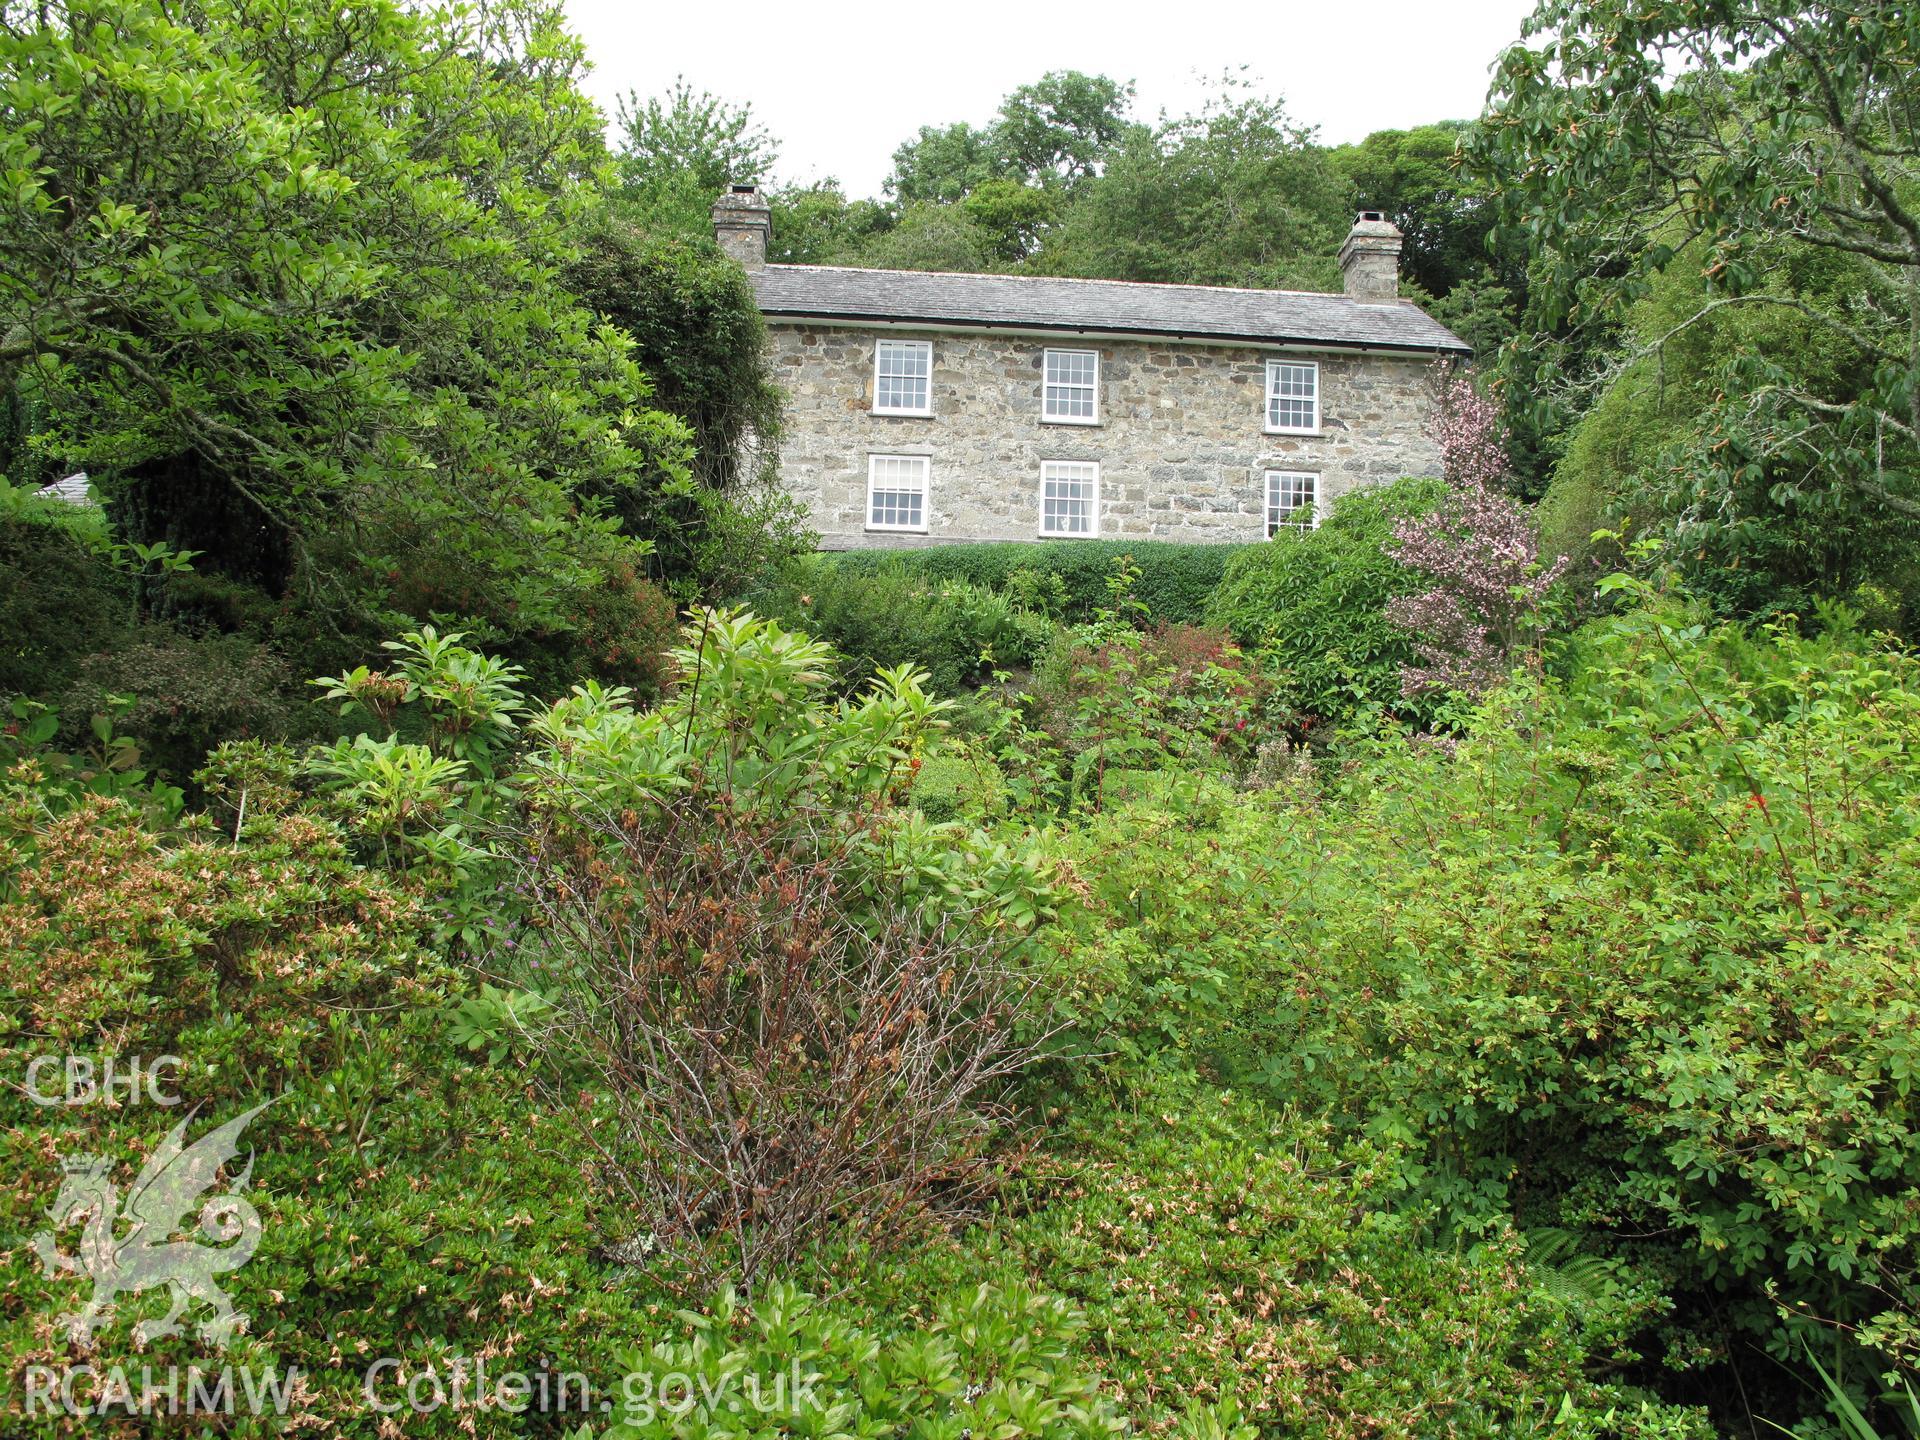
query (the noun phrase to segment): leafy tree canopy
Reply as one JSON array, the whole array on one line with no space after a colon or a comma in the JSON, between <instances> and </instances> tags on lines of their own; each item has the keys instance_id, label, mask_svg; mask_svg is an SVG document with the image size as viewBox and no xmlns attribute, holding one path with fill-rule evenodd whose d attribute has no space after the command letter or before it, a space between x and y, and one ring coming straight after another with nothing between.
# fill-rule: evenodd
<instances>
[{"instance_id":1,"label":"leafy tree canopy","mask_svg":"<svg viewBox=\"0 0 1920 1440\"><path fill-rule=\"evenodd\" d=\"M777 262L801 264L844 263L876 235L888 230L895 219L891 210L880 202L865 199L849 200L836 180L826 179L802 186L785 186L769 194L773 225L768 258Z\"/></svg>"},{"instance_id":2,"label":"leafy tree canopy","mask_svg":"<svg viewBox=\"0 0 1920 1440\"><path fill-rule=\"evenodd\" d=\"M1280 100L1258 95L1242 80L1229 76L1200 113L1165 123L1154 131L1134 131L1067 213L1040 266L1053 272L1123 279L1338 290L1335 254L1350 218L1347 183L1313 139L1313 129L1293 122Z\"/></svg>"},{"instance_id":3,"label":"leafy tree canopy","mask_svg":"<svg viewBox=\"0 0 1920 1440\"><path fill-rule=\"evenodd\" d=\"M886 183L887 190L903 205L919 202L956 203L977 187L1004 173L1007 163L993 128L977 128L963 121L942 127L921 126L915 138L902 143L893 153L894 168Z\"/></svg>"},{"instance_id":4,"label":"leafy tree canopy","mask_svg":"<svg viewBox=\"0 0 1920 1440\"><path fill-rule=\"evenodd\" d=\"M1348 181L1359 205L1384 211L1405 233L1402 274L1431 294L1441 295L1488 270L1488 236L1493 224L1484 181L1459 166L1458 149L1469 128L1465 122L1448 121L1404 131L1376 131L1359 144L1334 148L1331 158Z\"/></svg>"},{"instance_id":5,"label":"leafy tree canopy","mask_svg":"<svg viewBox=\"0 0 1920 1440\"><path fill-rule=\"evenodd\" d=\"M779 151L771 134L753 118L750 105L733 105L708 92L695 90L681 75L665 96L642 99L633 91L617 104L618 169L627 186L643 189L685 177L711 196L730 183L762 184L768 180Z\"/></svg>"},{"instance_id":6,"label":"leafy tree canopy","mask_svg":"<svg viewBox=\"0 0 1920 1440\"><path fill-rule=\"evenodd\" d=\"M601 155L597 114L576 87L582 53L544 0L428 12L395 2L209 0L190 9L149 1L0 4L0 150L0 391L31 391L45 427L36 442L93 472L151 534L217 553L206 536L176 533L182 516L238 512L287 551L285 575L337 612L378 610L397 586L418 606L492 617L519 630L570 626L570 597L602 562L633 550L596 496L687 473L688 430L652 407L628 337L573 302L549 258L566 255L581 182Z\"/></svg>"},{"instance_id":7,"label":"leafy tree canopy","mask_svg":"<svg viewBox=\"0 0 1920 1440\"><path fill-rule=\"evenodd\" d=\"M1075 71L1054 71L1011 92L1003 103L994 131L997 146L1011 169L1029 183L1072 187L1097 177L1106 159L1117 147L1143 128L1127 116L1134 96L1134 85Z\"/></svg>"},{"instance_id":8,"label":"leafy tree canopy","mask_svg":"<svg viewBox=\"0 0 1920 1440\"><path fill-rule=\"evenodd\" d=\"M1113 151L1143 127L1128 116L1135 89L1131 83L1069 70L1052 72L1007 94L993 122L982 128L962 122L942 127L926 126L894 152L894 169L886 187L901 203L961 201L981 186L998 179L1043 189L1074 188L1097 176Z\"/></svg>"},{"instance_id":9,"label":"leafy tree canopy","mask_svg":"<svg viewBox=\"0 0 1920 1440\"><path fill-rule=\"evenodd\" d=\"M1779 0L1591 0L1545 0L1498 66L1488 113L1472 132L1472 164L1490 185L1502 230L1537 257L1529 301L1535 341L1514 347L1506 363L1509 382L1545 411L1598 392L1614 374L1731 311L1791 313L1830 343L1717 355L1701 440L1685 462L1706 493L1762 497L1777 516L1824 492L1843 492L1858 512L1920 516L1914 464L1920 430L1920 218L1920 153L1915 147L1920 91L1920 18L1909 7L1866 0L1810 7ZM1657 335L1631 334L1634 308L1672 268L1700 277L1694 302ZM1844 258L1845 283L1804 289L1777 283L1801 256ZM1854 382L1837 391L1823 381L1837 372Z\"/></svg>"}]
</instances>

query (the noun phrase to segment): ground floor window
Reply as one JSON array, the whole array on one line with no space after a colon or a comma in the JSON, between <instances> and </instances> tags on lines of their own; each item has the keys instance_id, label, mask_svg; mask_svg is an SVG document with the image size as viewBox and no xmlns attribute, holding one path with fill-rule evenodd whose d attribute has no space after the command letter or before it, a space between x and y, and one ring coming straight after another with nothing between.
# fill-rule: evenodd
<instances>
[{"instance_id":1,"label":"ground floor window","mask_svg":"<svg viewBox=\"0 0 1920 1440\"><path fill-rule=\"evenodd\" d=\"M1267 533L1270 538L1284 530L1310 530L1318 524L1318 476L1310 473L1279 471L1265 472Z\"/></svg>"},{"instance_id":2,"label":"ground floor window","mask_svg":"<svg viewBox=\"0 0 1920 1440\"><path fill-rule=\"evenodd\" d=\"M1042 466L1040 534L1055 536L1098 536L1100 466L1093 462L1045 461Z\"/></svg>"},{"instance_id":3,"label":"ground floor window","mask_svg":"<svg viewBox=\"0 0 1920 1440\"><path fill-rule=\"evenodd\" d=\"M924 456L871 455L869 459L867 529L878 530L926 532L927 524L930 459Z\"/></svg>"}]
</instances>

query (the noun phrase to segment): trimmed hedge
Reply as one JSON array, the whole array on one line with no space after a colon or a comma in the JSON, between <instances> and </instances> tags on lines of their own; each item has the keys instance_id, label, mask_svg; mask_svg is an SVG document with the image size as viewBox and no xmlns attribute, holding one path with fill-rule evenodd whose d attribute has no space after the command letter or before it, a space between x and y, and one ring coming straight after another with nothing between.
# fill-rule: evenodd
<instances>
[{"instance_id":1,"label":"trimmed hedge","mask_svg":"<svg viewBox=\"0 0 1920 1440\"><path fill-rule=\"evenodd\" d=\"M837 568L827 556L806 556L786 566L776 578L742 597L751 610L830 644L838 655L842 689L850 693L865 688L878 667L910 662L927 671L930 691L949 696L964 693L987 677L996 665L1030 665L1053 637L1054 622L1022 607L1003 592L961 580L934 577L896 565L859 570Z\"/></svg>"},{"instance_id":2,"label":"trimmed hedge","mask_svg":"<svg viewBox=\"0 0 1920 1440\"><path fill-rule=\"evenodd\" d=\"M1028 570L1059 576L1067 591L1063 619L1073 622L1087 619L1109 599L1106 584L1116 558L1130 554L1142 573L1134 593L1155 620L1173 624L1201 624L1213 589L1219 584L1229 559L1248 545L1090 539L1040 542L1010 542L931 546L919 549L840 552L825 558L844 573L868 575L892 569L933 580L959 579L1001 590L1015 571Z\"/></svg>"}]
</instances>

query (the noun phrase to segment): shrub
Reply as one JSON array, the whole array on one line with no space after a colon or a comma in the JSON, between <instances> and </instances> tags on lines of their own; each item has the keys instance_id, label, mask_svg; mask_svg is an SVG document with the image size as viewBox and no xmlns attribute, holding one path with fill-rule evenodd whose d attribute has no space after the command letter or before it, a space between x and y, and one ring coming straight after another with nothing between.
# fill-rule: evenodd
<instances>
[{"instance_id":1,"label":"shrub","mask_svg":"<svg viewBox=\"0 0 1920 1440\"><path fill-rule=\"evenodd\" d=\"M1419 720L1430 716L1433 700L1401 700L1401 671L1416 658L1409 637L1386 616L1390 601L1425 589L1424 577L1385 552L1398 521L1429 512L1445 488L1434 480L1404 480L1392 485L1341 496L1324 522L1314 530L1281 534L1264 545L1240 550L1230 562L1208 609L1208 623L1224 626L1276 674L1276 700L1302 723L1350 721L1368 707L1393 708Z\"/></svg>"},{"instance_id":2,"label":"shrub","mask_svg":"<svg viewBox=\"0 0 1920 1440\"><path fill-rule=\"evenodd\" d=\"M372 1436L382 1429L362 1390L367 1365L398 1356L410 1372L485 1352L531 1372L550 1362L605 1377L615 1344L639 1342L653 1330L636 1289L599 1258L594 1153L567 1116L530 1107L524 1074L483 1063L453 1042L462 978L430 953L428 916L386 879L353 864L340 831L296 807L285 758L251 745L227 751L203 784L223 801L222 821L150 822L116 799L95 797L50 819L40 789L18 776L0 782L0 1064L17 1082L0 1089L0 1228L21 1239L1 1263L0 1374L9 1393L0 1429L22 1438L167 1429L168 1421L106 1411L89 1419L21 1413L25 1365L124 1367L138 1396L145 1366L163 1387L170 1366L302 1373L286 1416L222 1416L219 1433L254 1440L296 1431ZM195 1308L183 1335L136 1345L133 1326L166 1312L165 1289L123 1295L90 1351L73 1344L50 1323L87 1299L86 1275L44 1275L25 1239L51 1227L46 1211L71 1156L105 1156L124 1200L144 1161L190 1109L189 1139L270 1099L243 1139L254 1155L247 1194L263 1224L249 1263L219 1281L250 1322L217 1359L194 1337ZM29 1102L17 1078L46 1054L130 1061L174 1055L179 1109L125 1103L43 1107ZM408 1436L541 1433L542 1417L476 1411L474 1400L405 1418ZM80 1226L52 1225L64 1253L78 1249Z\"/></svg>"},{"instance_id":3,"label":"shrub","mask_svg":"<svg viewBox=\"0 0 1920 1440\"><path fill-rule=\"evenodd\" d=\"M32 788L36 804L46 816L60 815L92 798L118 799L142 814L170 821L179 815L185 799L182 788L152 774L142 766L139 743L114 731L114 716L128 701L118 696L109 712L92 715L85 747L74 751L56 750L52 745L61 727L58 715L24 696L14 698L8 708L8 720L0 729L0 773L16 785Z\"/></svg>"},{"instance_id":4,"label":"shrub","mask_svg":"<svg viewBox=\"0 0 1920 1440\"><path fill-rule=\"evenodd\" d=\"M231 1026L218 997L246 990L249 1007L274 1015L272 1027L242 1027L232 1059L254 1070L284 1068L326 1030L324 1007L351 1004L390 990L421 961L410 939L418 918L411 903L350 865L340 833L304 814L257 808L247 824L244 847L207 833L155 834L121 802L98 797L52 822L41 821L34 791L10 786L0 836L6 842L0 894L0 984L18 1032L67 1045L90 1034L115 1033L129 1054L153 1053L199 1020Z\"/></svg>"},{"instance_id":5,"label":"shrub","mask_svg":"<svg viewBox=\"0 0 1920 1440\"><path fill-rule=\"evenodd\" d=\"M881 668L907 663L925 670L930 690L940 695L958 695L999 667L1030 665L1052 636L1053 623L1001 592L962 579L930 579L897 564L849 573L830 561L817 559L790 567L779 586L757 599L768 612L831 644L837 653L841 682L846 689L859 689Z\"/></svg>"},{"instance_id":6,"label":"shrub","mask_svg":"<svg viewBox=\"0 0 1920 1440\"><path fill-rule=\"evenodd\" d=\"M901 551L849 551L824 558L830 572L843 576L872 575L894 569L930 581L963 580L977 586L1002 590L1020 586L1022 572L1060 580L1058 608L1050 613L1071 622L1089 621L1108 601L1106 583L1119 556L1131 556L1140 573L1136 593L1152 620L1172 624L1198 624L1203 620L1211 593L1220 582L1230 558L1251 548L1233 545L1092 539L1088 540L944 545Z\"/></svg>"},{"instance_id":7,"label":"shrub","mask_svg":"<svg viewBox=\"0 0 1920 1440\"><path fill-rule=\"evenodd\" d=\"M1194 767L1237 763L1251 746L1252 724L1266 688L1225 632L1190 626L1161 627L1143 633L1115 620L1061 632L1036 670L1026 698L1035 722L1065 759L1068 796L1100 805L1106 776L1116 769L1155 769L1167 764Z\"/></svg>"},{"instance_id":8,"label":"shrub","mask_svg":"<svg viewBox=\"0 0 1920 1440\"><path fill-rule=\"evenodd\" d=\"M1170 773L1161 785L1110 796L1110 808L1056 834L1050 852L1078 879L1080 903L1068 908L1049 952L1060 971L1050 985L1064 1030L1058 1048L1089 1067L1082 1080L1107 1072L1173 1067L1230 1087L1256 1087L1263 1081L1273 1018L1292 1009L1278 966L1293 952L1283 935L1312 934L1298 908L1301 886L1288 865L1294 848L1280 832L1283 815L1307 835L1300 846L1310 848L1313 814L1283 809L1269 795L1237 795L1218 777Z\"/></svg>"},{"instance_id":9,"label":"shrub","mask_svg":"<svg viewBox=\"0 0 1920 1440\"><path fill-rule=\"evenodd\" d=\"M955 745L938 748L924 757L909 794L913 804L927 819L936 823L961 820L979 824L1003 818L1008 808L1008 793L1005 780L994 760L971 747Z\"/></svg>"},{"instance_id":10,"label":"shrub","mask_svg":"<svg viewBox=\"0 0 1920 1440\"><path fill-rule=\"evenodd\" d=\"M38 502L27 516L0 512L0 695L20 694L55 704L72 682L83 658L123 644L131 612L131 583L102 560L97 548L60 516L42 516L45 506L57 504L62 511L74 508L62 502Z\"/></svg>"},{"instance_id":11,"label":"shrub","mask_svg":"<svg viewBox=\"0 0 1920 1440\"><path fill-rule=\"evenodd\" d=\"M280 656L266 645L240 635L194 635L166 625L146 624L128 633L113 649L86 656L60 707L67 716L85 717L110 711L109 696L131 696L131 704L118 708L117 725L141 743L143 759L151 768L182 781L199 768L209 751L224 740L246 738L276 740L312 734L314 726L292 674Z\"/></svg>"},{"instance_id":12,"label":"shrub","mask_svg":"<svg viewBox=\"0 0 1920 1440\"><path fill-rule=\"evenodd\" d=\"M672 598L658 586L638 575L628 561L612 561L602 567L598 584L581 593L574 634L559 639L558 653L579 652L565 668L556 670L551 656L556 648L553 636L526 648L526 666L534 693L558 693L584 674L591 674L606 684L630 686L643 697L657 696L671 672L667 656L678 639L678 610Z\"/></svg>"},{"instance_id":13,"label":"shrub","mask_svg":"<svg viewBox=\"0 0 1920 1440\"><path fill-rule=\"evenodd\" d=\"M1388 602L1387 618L1410 633L1419 663L1403 670L1403 695L1412 696L1443 690L1477 697L1501 682L1537 641L1541 630L1541 602L1567 565L1562 557L1542 562L1532 513L1506 490L1511 481L1510 438L1497 403L1479 393L1468 375L1447 367L1436 380L1437 398L1427 431L1442 453L1447 490L1431 513L1404 517L1395 524L1389 549L1402 564L1433 576L1435 588Z\"/></svg>"},{"instance_id":14,"label":"shrub","mask_svg":"<svg viewBox=\"0 0 1920 1440\"><path fill-rule=\"evenodd\" d=\"M312 680L346 717L374 726L309 754L302 770L319 781L320 804L360 842L362 856L376 859L416 894L431 901L440 924L438 939L456 941L470 953L483 943L483 933L513 908L497 890L502 865L485 847L484 831L509 795L503 775L526 707L520 668L466 646L460 631L442 635L429 626L381 644L389 656L385 669L360 665L344 674Z\"/></svg>"},{"instance_id":15,"label":"shrub","mask_svg":"<svg viewBox=\"0 0 1920 1440\"><path fill-rule=\"evenodd\" d=\"M977 843L958 827L931 827L898 804L940 710L905 667L884 672L861 699L830 706L822 695L832 658L828 647L747 615L709 614L689 628L676 691L660 709L637 714L619 694L583 690L530 721L525 829L510 839L562 1007L566 1043L597 1075L621 1122L616 1171L648 1227L635 1252L665 1251L696 1281L726 1269L757 1280L831 1221L867 1233L909 1220L936 1186L964 1193L996 1132L1005 1083L1028 1055L1015 1027L1032 984L1010 962L1023 934L1051 905L1051 886L1029 859Z\"/></svg>"},{"instance_id":16,"label":"shrub","mask_svg":"<svg viewBox=\"0 0 1920 1440\"><path fill-rule=\"evenodd\" d=\"M1303 878L1265 968L1280 1004L1240 1010L1242 1054L1269 1024L1267 1085L1352 1105L1378 1134L1412 1140L1427 1171L1421 1186L1463 1229L1505 1213L1579 1232L1588 1245L1664 1275L1677 1308L1662 1360L1681 1369L1727 1363L1784 1418L1800 1400L1776 1389L1771 1363L1744 1363L1754 1341L1790 1358L1796 1332L1827 1316L1911 1369L1919 1355L1920 1227L1910 1200L1920 1182L1911 919L1920 908L1920 673L1912 656L1866 648L1831 616L1821 637L1704 629L1693 614L1657 607L1589 628L1575 640L1567 676L1505 693L1479 716L1459 746L1393 745L1340 782L1336 811L1272 826L1263 862ZM1701 1378L1701 1394L1734 1392L1724 1371Z\"/></svg>"},{"instance_id":17,"label":"shrub","mask_svg":"<svg viewBox=\"0 0 1920 1440\"><path fill-rule=\"evenodd\" d=\"M1105 1370L1107 1391L1148 1430L1194 1434L1207 1419L1274 1435L1503 1437L1530 1433L1707 1440L1704 1419L1585 1377L1619 1318L1642 1300L1590 1303L1559 1298L1522 1261L1522 1241L1508 1233L1468 1250L1446 1244L1425 1213L1398 1204L1404 1178L1393 1148L1342 1135L1338 1129L1175 1080L1149 1084L1080 1114L1027 1179L1045 1202L935 1245L907 1265L841 1264L832 1275L854 1303L887 1315L961 1286L1027 1287L1064 1298L1095 1322L1070 1334L1069 1356Z\"/></svg>"},{"instance_id":18,"label":"shrub","mask_svg":"<svg viewBox=\"0 0 1920 1440\"><path fill-rule=\"evenodd\" d=\"M1073 1351L1087 1321L1069 1306L1020 1286L981 1286L939 1302L929 1323L870 1326L787 1285L775 1285L748 1309L728 1291L703 1313L681 1312L689 1327L686 1338L623 1354L629 1401L602 1440L740 1440L814 1433L825 1423L840 1435L1014 1435L1040 1440L1090 1440L1127 1434L1127 1423ZM1251 1440L1251 1434L1234 1431L1216 1440ZM692 1376L697 1396L680 1396ZM702 1390L718 1403L693 1403Z\"/></svg>"}]
</instances>

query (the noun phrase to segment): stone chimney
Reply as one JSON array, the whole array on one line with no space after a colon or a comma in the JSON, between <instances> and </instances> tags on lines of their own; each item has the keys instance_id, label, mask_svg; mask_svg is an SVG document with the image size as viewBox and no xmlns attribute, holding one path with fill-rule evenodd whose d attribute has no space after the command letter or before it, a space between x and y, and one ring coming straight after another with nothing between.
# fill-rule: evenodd
<instances>
[{"instance_id":1,"label":"stone chimney","mask_svg":"<svg viewBox=\"0 0 1920 1440\"><path fill-rule=\"evenodd\" d=\"M770 235L770 207L757 186L750 184L732 184L715 204L712 213L716 239L722 251L739 262L750 271L765 266Z\"/></svg>"},{"instance_id":2,"label":"stone chimney","mask_svg":"<svg viewBox=\"0 0 1920 1440\"><path fill-rule=\"evenodd\" d=\"M1338 256L1343 275L1345 294L1363 302L1383 302L1398 299L1399 261L1402 250L1403 232L1380 212L1369 210L1360 213Z\"/></svg>"}]
</instances>

